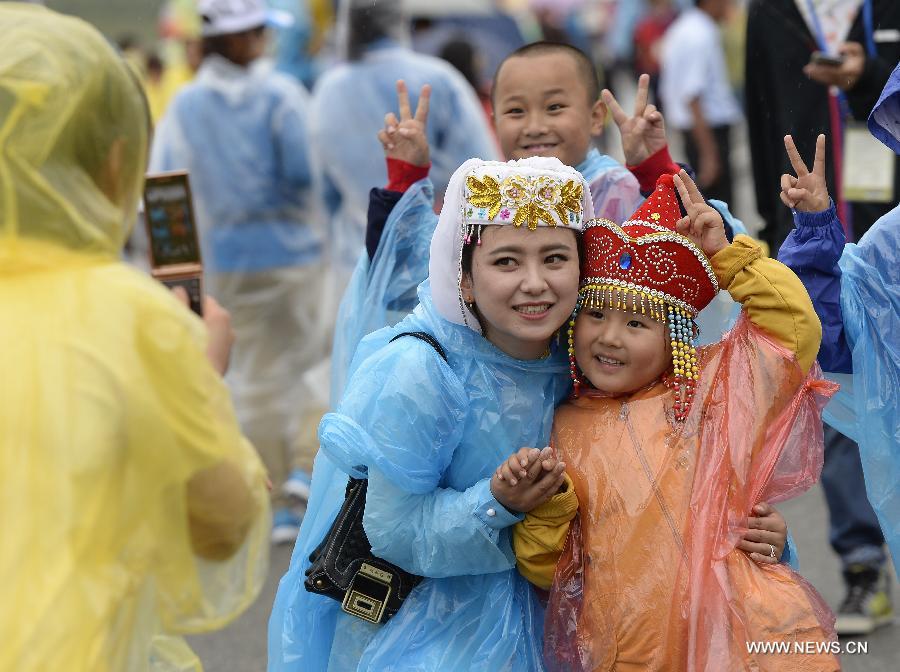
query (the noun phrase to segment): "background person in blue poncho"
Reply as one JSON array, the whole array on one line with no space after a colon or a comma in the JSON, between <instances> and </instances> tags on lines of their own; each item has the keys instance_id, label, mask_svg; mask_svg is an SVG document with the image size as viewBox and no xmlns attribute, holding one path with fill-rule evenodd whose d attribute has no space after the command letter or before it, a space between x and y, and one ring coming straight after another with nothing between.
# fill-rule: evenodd
<instances>
[{"instance_id":1,"label":"background person in blue poncho","mask_svg":"<svg viewBox=\"0 0 900 672\"><path fill-rule=\"evenodd\" d=\"M355 264L363 249L368 198L370 187L386 183L386 173L376 135L383 123L385 110L393 109L395 81L405 79L415 93L427 82L432 86L434 106L427 138L433 149L434 183L440 195L446 187L451 173L464 161L474 156L495 158L497 150L476 93L462 75L446 62L438 58L414 52L405 45L409 40L409 25L400 0L341 0L338 7L337 31L339 56L345 61L325 72L315 85L310 111L310 134L317 163L323 167L324 195L331 222L329 237L333 296L325 301L335 310Z\"/></svg>"},{"instance_id":2,"label":"background person in blue poncho","mask_svg":"<svg viewBox=\"0 0 900 672\"><path fill-rule=\"evenodd\" d=\"M825 411L825 421L858 442L867 494L896 564L900 555L900 361L900 205L877 220L856 244L847 244L843 228L829 195L822 166L824 158L824 137L819 137L813 171L808 170L788 137L785 141L797 174L782 177L782 201L792 209L796 226L780 249L779 259L792 268L806 285L824 327L819 359L823 369L843 386ZM879 567L864 568L857 590L852 592L854 612L853 626L863 633L891 620L892 612L886 598L886 577ZM900 155L900 66L896 67L867 121L871 133L892 150Z\"/></svg>"},{"instance_id":3,"label":"background person in blue poncho","mask_svg":"<svg viewBox=\"0 0 900 672\"><path fill-rule=\"evenodd\" d=\"M307 128L308 93L294 78L274 71L272 62L262 57L266 42L265 25L269 15L262 0L202 0L197 6L203 20L204 58L196 80L180 91L156 129L150 161L150 171L189 170L201 234L207 287L232 314L237 342L228 379L242 427L263 458L273 484L274 542L290 542L298 535L300 520L290 505L285 486L300 496L308 495L308 475L304 480L299 470L310 470L316 447L314 437L303 440L301 430L306 413L318 417L322 410L310 405L311 392L303 382L303 373L320 360L326 348L322 316L322 247L314 165L311 161Z\"/></svg>"}]
</instances>

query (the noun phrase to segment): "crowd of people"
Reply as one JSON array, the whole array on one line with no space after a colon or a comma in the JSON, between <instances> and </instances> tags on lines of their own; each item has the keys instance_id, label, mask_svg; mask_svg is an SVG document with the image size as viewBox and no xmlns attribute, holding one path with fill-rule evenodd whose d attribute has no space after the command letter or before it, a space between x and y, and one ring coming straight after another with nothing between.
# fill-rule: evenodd
<instances>
[{"instance_id":1,"label":"crowd of people","mask_svg":"<svg viewBox=\"0 0 900 672\"><path fill-rule=\"evenodd\" d=\"M836 642L837 635L865 635L892 620L889 552L900 555L900 279L897 271L900 140L900 9L890 0L666 0L505 3L459 20L409 16L403 0L200 0L167 8L187 12L182 69L109 41L87 22L26 2L0 2L0 369L1 579L10 591L0 610L0 670L201 670L183 635L223 628L255 601L266 578L270 543L295 545L270 613L267 664L270 672L369 670L838 670L837 650L825 645L809 656L750 650L746 643ZM188 171L203 255L203 316L191 314L187 292L165 288L139 267L144 174ZM777 505L821 480L848 593L834 612L799 573L798 550ZM732 135L746 115L761 230L755 238L733 213ZM746 23L744 86L736 86L732 28ZM611 126L618 130L622 162L605 153ZM633 107L612 83L633 80ZM359 521L342 527L361 492Z\"/></svg>"}]
</instances>

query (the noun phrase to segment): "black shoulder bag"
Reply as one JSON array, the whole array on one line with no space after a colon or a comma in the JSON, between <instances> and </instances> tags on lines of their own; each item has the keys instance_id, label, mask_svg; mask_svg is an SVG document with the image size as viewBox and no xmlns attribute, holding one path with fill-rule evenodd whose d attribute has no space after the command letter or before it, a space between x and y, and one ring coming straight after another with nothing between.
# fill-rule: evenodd
<instances>
[{"instance_id":1,"label":"black shoulder bag","mask_svg":"<svg viewBox=\"0 0 900 672\"><path fill-rule=\"evenodd\" d=\"M322 541L310 556L311 566L306 570L305 589L310 592L328 596L340 602L345 612L376 624L384 622L396 614L411 591L423 579L371 554L371 547L363 526L363 518L368 480L349 478L343 504L334 522ZM413 336L430 344L446 362L447 358L442 346L429 334L424 332L404 332L394 337L391 342L403 336Z\"/></svg>"}]
</instances>

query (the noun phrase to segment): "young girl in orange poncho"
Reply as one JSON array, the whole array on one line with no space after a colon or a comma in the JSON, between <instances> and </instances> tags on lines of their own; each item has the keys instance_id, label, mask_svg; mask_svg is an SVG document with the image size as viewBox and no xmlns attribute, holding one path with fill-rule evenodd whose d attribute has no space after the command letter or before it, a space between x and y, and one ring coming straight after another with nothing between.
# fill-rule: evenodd
<instances>
[{"instance_id":1,"label":"young girl in orange poncho","mask_svg":"<svg viewBox=\"0 0 900 672\"><path fill-rule=\"evenodd\" d=\"M809 298L796 276L780 263L763 257L757 244L745 235L728 244L720 216L707 205L685 173L660 178L654 193L623 227L598 219L585 227L580 299L568 331L574 395L555 415L553 445L566 465L573 486L528 514L513 532L519 570L536 585L551 589L545 627L545 656L548 668L563 670L839 670L830 611L812 587L786 565L755 562L736 548L748 512L758 501L781 501L811 487L822 467L821 407L834 390L812 370L822 332ZM716 344L695 351L693 318L721 288L727 289L744 312L735 328ZM749 651L748 644L757 641L814 647L819 653L760 655ZM676 185L689 216L680 219Z\"/></svg>"}]
</instances>

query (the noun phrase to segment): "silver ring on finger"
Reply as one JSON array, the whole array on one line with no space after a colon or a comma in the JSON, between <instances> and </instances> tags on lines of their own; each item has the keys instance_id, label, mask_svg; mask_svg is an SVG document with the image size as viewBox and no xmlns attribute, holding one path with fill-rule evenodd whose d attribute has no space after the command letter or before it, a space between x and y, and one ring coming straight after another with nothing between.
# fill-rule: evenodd
<instances>
[{"instance_id":1,"label":"silver ring on finger","mask_svg":"<svg viewBox=\"0 0 900 672\"><path fill-rule=\"evenodd\" d=\"M770 544L768 544L770 548L770 552L769 557L777 560L776 551L774 545Z\"/></svg>"}]
</instances>

